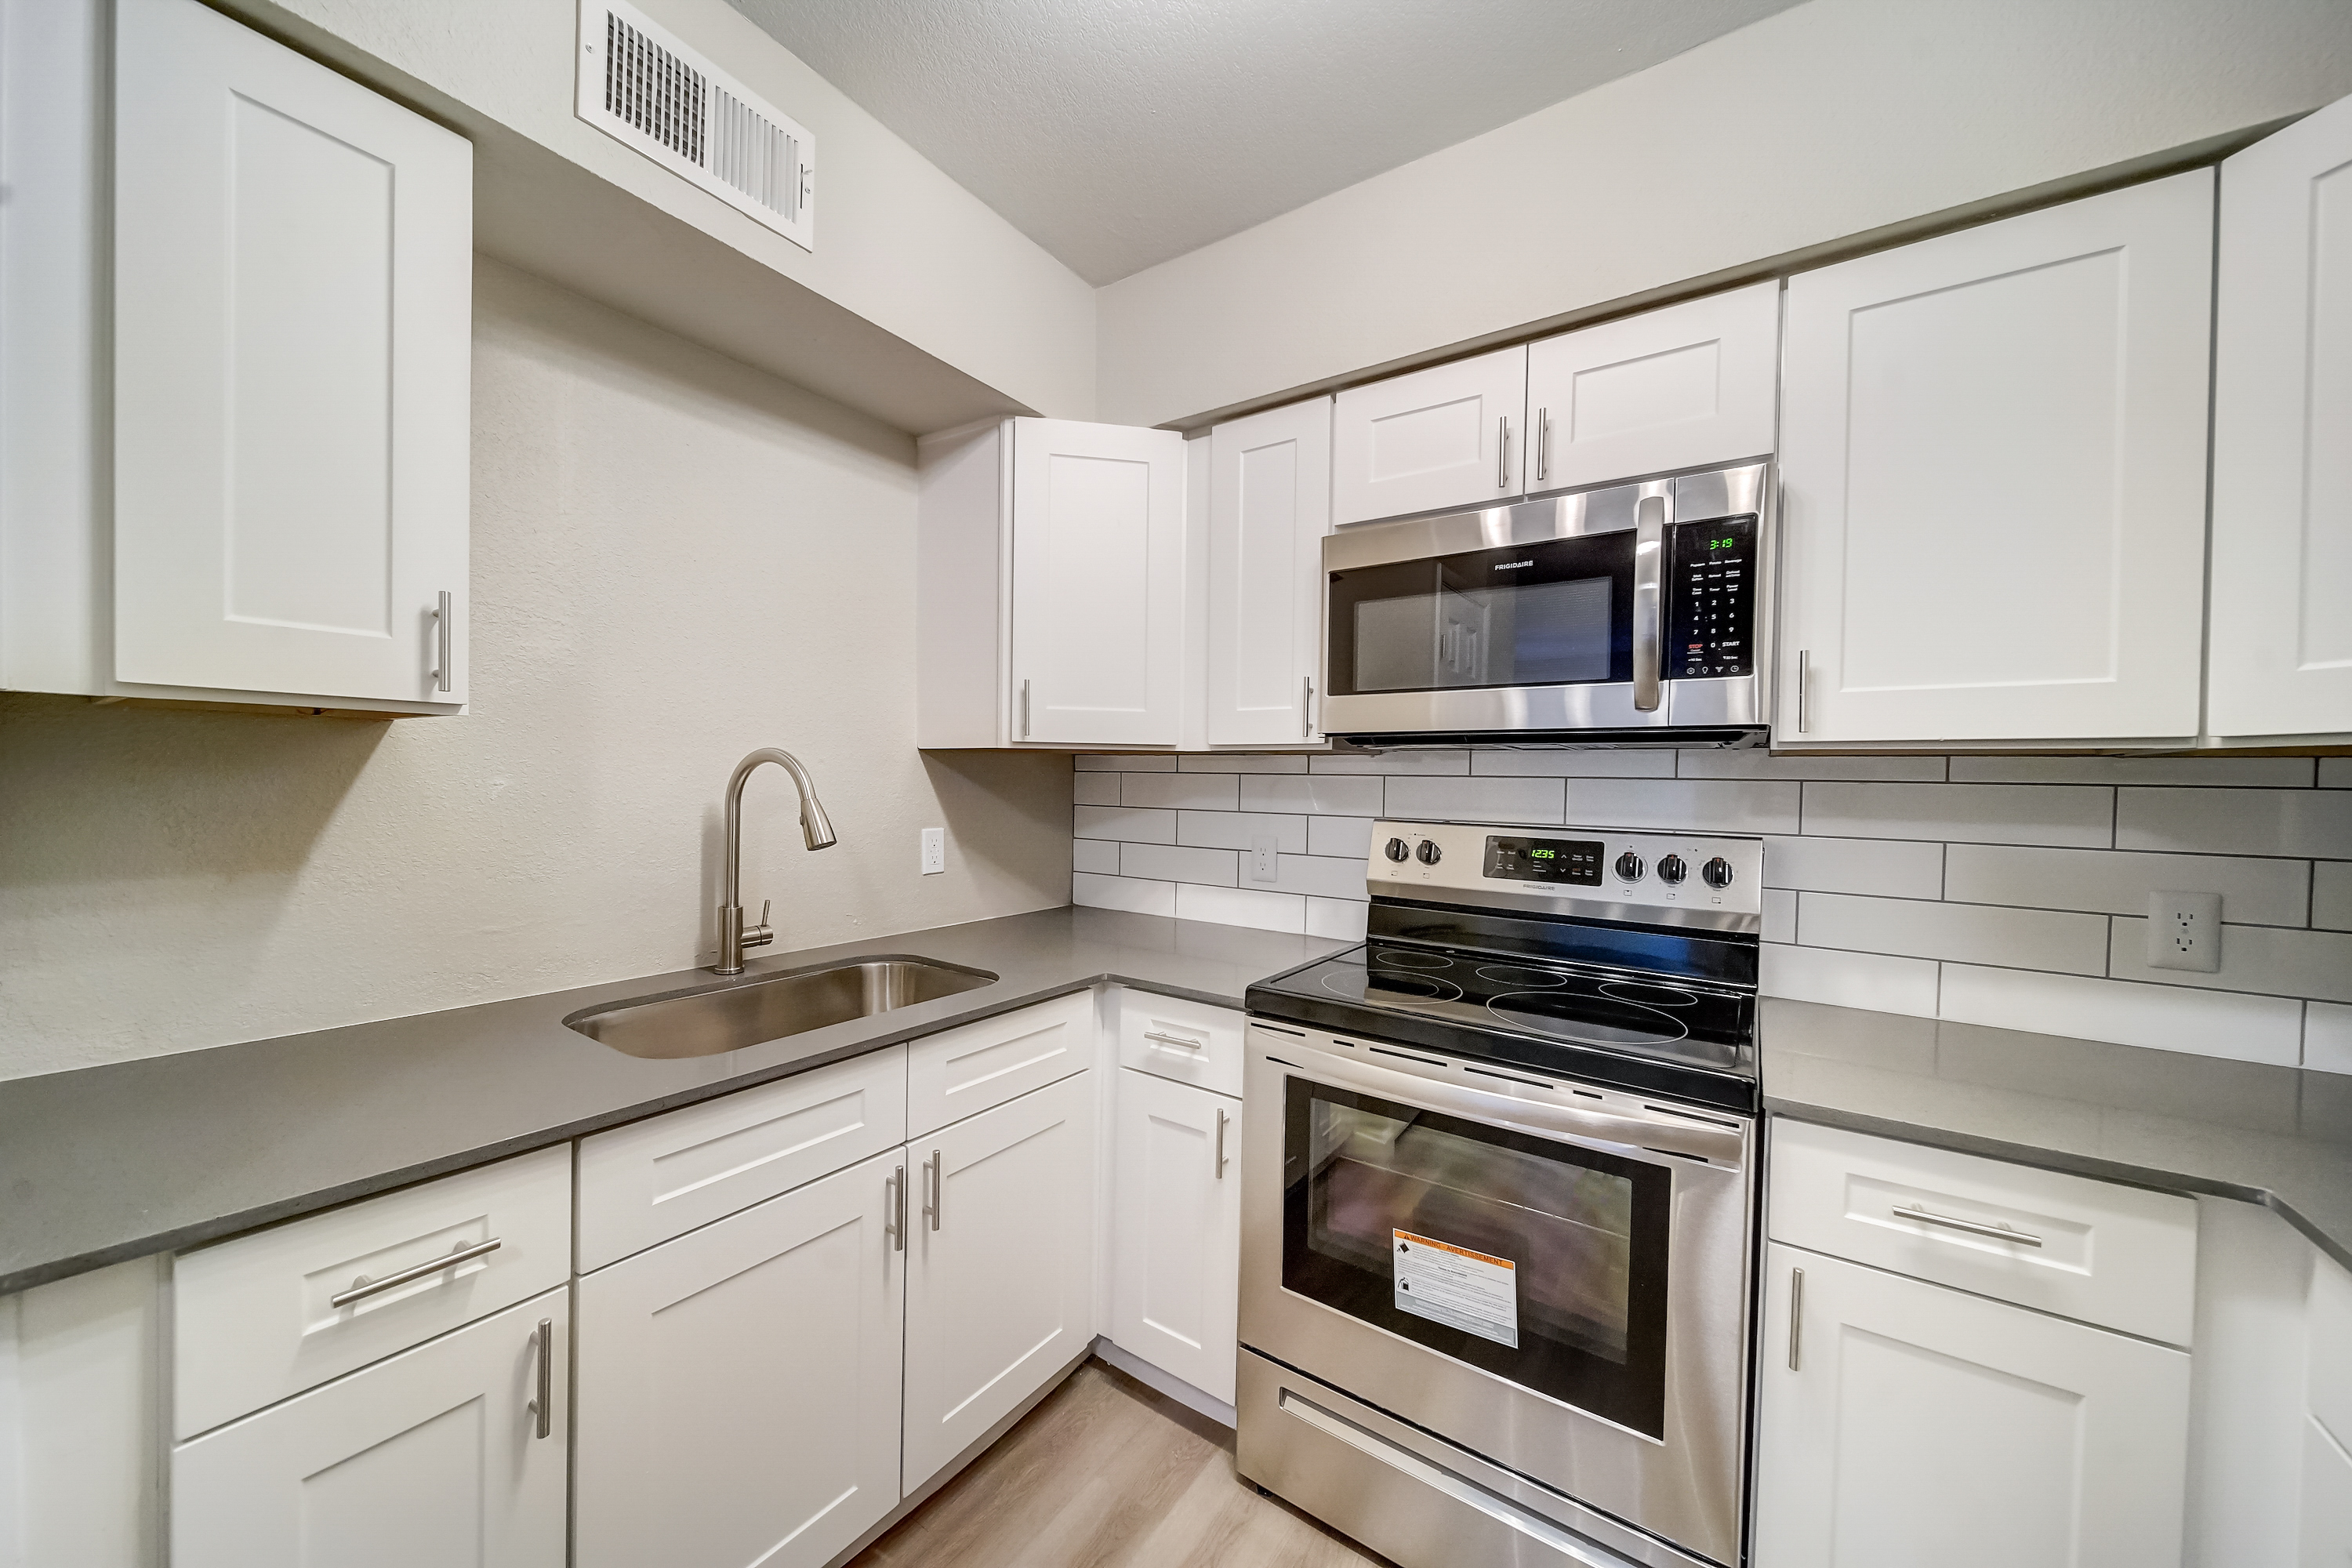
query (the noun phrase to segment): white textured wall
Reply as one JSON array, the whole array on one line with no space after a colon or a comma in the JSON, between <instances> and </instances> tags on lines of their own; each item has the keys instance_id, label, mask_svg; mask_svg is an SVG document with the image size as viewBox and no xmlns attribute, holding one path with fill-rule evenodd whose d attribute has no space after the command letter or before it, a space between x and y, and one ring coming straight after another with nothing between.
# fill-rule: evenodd
<instances>
[{"instance_id":1,"label":"white textured wall","mask_svg":"<svg viewBox=\"0 0 2352 1568\"><path fill-rule=\"evenodd\" d=\"M2352 93L2352 5L2334 0L1815 0L1101 289L1097 418L1136 425L1174 422L1366 370L2256 125Z\"/></svg>"},{"instance_id":2,"label":"white textured wall","mask_svg":"<svg viewBox=\"0 0 2352 1568\"><path fill-rule=\"evenodd\" d=\"M719 794L731 764L755 745L782 744L810 765L843 842L814 857L799 847L787 779L772 768L750 785L745 879L748 901L773 896L781 946L798 947L1063 904L1068 889L1067 759L1029 753L924 758L913 749L913 446L905 435L516 272L485 262L476 279L472 714L391 723L100 708L64 698L0 697L0 1078L461 1005L708 962ZM948 826L949 872L918 876L918 828Z\"/></svg>"}]
</instances>

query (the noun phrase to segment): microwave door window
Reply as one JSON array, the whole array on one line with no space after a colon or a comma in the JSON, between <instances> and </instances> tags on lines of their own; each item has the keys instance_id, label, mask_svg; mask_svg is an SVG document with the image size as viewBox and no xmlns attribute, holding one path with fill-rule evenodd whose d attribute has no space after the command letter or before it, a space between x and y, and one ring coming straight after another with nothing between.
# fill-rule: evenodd
<instances>
[{"instance_id":1,"label":"microwave door window","mask_svg":"<svg viewBox=\"0 0 2352 1568\"><path fill-rule=\"evenodd\" d=\"M1612 541L1576 540L1546 546L1433 558L1333 575L1334 670L1340 695L1605 682L1630 679L1629 580L1630 552Z\"/></svg>"}]
</instances>

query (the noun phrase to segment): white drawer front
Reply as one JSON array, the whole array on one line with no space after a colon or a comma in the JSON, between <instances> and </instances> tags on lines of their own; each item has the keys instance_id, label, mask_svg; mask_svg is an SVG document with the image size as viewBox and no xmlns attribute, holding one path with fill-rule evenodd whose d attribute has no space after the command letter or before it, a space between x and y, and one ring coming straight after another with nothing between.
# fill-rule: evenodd
<instances>
[{"instance_id":1,"label":"white drawer front","mask_svg":"<svg viewBox=\"0 0 2352 1568\"><path fill-rule=\"evenodd\" d=\"M586 1273L905 1142L908 1048L898 1046L586 1138L580 1142L579 1269Z\"/></svg>"},{"instance_id":2,"label":"white drawer front","mask_svg":"<svg viewBox=\"0 0 2352 1568\"><path fill-rule=\"evenodd\" d=\"M2197 1212L2190 1199L1805 1123L1776 1119L1772 1124L1769 1231L1773 1239L2179 1346L2191 1342ZM2020 1234L2014 1242L1990 1233L2002 1227Z\"/></svg>"},{"instance_id":3,"label":"white drawer front","mask_svg":"<svg viewBox=\"0 0 2352 1568\"><path fill-rule=\"evenodd\" d=\"M571 1273L571 1146L563 1145L409 1188L182 1255L174 1262L174 1435L188 1437L563 1283ZM495 1250L337 1308L331 1300L366 1279L374 1281L493 1239Z\"/></svg>"},{"instance_id":4,"label":"white drawer front","mask_svg":"<svg viewBox=\"0 0 2352 1568\"><path fill-rule=\"evenodd\" d=\"M1241 1013L1147 992L1123 988L1118 992L1118 1048L1120 1064L1151 1074L1238 1098L1243 1093L1244 1017Z\"/></svg>"},{"instance_id":5,"label":"white drawer front","mask_svg":"<svg viewBox=\"0 0 2352 1568\"><path fill-rule=\"evenodd\" d=\"M2352 1275L2324 1255L2315 1258L2309 1293L2308 1339L2309 1348L2307 1407L2310 1413L2346 1449L2352 1449Z\"/></svg>"},{"instance_id":6,"label":"white drawer front","mask_svg":"<svg viewBox=\"0 0 2352 1568\"><path fill-rule=\"evenodd\" d=\"M910 1141L1092 1066L1096 1048L1095 1000L1092 992L1081 992L914 1041L908 1061L907 1118Z\"/></svg>"}]
</instances>

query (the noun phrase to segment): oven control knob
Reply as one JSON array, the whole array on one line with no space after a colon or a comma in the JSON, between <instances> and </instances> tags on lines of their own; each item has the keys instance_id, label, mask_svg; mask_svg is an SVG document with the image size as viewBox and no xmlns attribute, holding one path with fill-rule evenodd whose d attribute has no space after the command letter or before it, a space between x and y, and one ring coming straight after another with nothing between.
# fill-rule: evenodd
<instances>
[{"instance_id":1,"label":"oven control knob","mask_svg":"<svg viewBox=\"0 0 2352 1568\"><path fill-rule=\"evenodd\" d=\"M1728 861L1720 857L1710 858L1702 868L1701 873L1704 879L1710 887L1717 889L1727 887L1734 879L1734 868Z\"/></svg>"},{"instance_id":2,"label":"oven control knob","mask_svg":"<svg viewBox=\"0 0 2352 1568\"><path fill-rule=\"evenodd\" d=\"M1678 884L1685 879L1688 869L1686 863L1679 855L1667 854L1657 864L1656 870L1662 879L1671 884Z\"/></svg>"},{"instance_id":3,"label":"oven control knob","mask_svg":"<svg viewBox=\"0 0 2352 1568\"><path fill-rule=\"evenodd\" d=\"M1614 863L1615 871L1619 878L1628 882L1639 880L1646 871L1646 864L1642 857L1633 851L1629 850L1622 853Z\"/></svg>"},{"instance_id":4,"label":"oven control knob","mask_svg":"<svg viewBox=\"0 0 2352 1568\"><path fill-rule=\"evenodd\" d=\"M1436 865L1442 858L1442 851L1437 842L1425 840L1417 847L1416 857L1423 865Z\"/></svg>"},{"instance_id":5,"label":"oven control knob","mask_svg":"<svg viewBox=\"0 0 2352 1568\"><path fill-rule=\"evenodd\" d=\"M1408 858L1411 851L1407 842L1400 837L1393 837L1386 843L1384 853L1389 859L1395 862L1401 862Z\"/></svg>"}]
</instances>

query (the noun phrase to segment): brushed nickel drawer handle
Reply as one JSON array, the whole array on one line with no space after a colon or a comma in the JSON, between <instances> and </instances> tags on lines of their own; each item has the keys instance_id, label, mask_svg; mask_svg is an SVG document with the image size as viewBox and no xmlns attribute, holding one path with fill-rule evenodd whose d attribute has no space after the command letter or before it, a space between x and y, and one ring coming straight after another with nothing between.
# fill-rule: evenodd
<instances>
[{"instance_id":1,"label":"brushed nickel drawer handle","mask_svg":"<svg viewBox=\"0 0 2352 1568\"><path fill-rule=\"evenodd\" d=\"M1989 1224L1940 1215L1919 1207L1896 1205L1890 1211L1897 1217L1945 1227L1978 1236L2038 1247L2044 1246L2042 1237L2017 1230L2003 1225Z\"/></svg>"},{"instance_id":2,"label":"brushed nickel drawer handle","mask_svg":"<svg viewBox=\"0 0 2352 1568\"><path fill-rule=\"evenodd\" d=\"M1197 1054L1205 1048L1205 1043L1180 1037L1156 1032L1146 1032L1141 1037L1160 1048L1179 1048Z\"/></svg>"},{"instance_id":3,"label":"brushed nickel drawer handle","mask_svg":"<svg viewBox=\"0 0 2352 1568\"><path fill-rule=\"evenodd\" d=\"M447 1254L373 1281L363 1275L357 1278L351 1289L330 1297L331 1307L338 1309L486 1256L500 1247L501 1239L494 1237L468 1247L462 1244Z\"/></svg>"}]
</instances>

